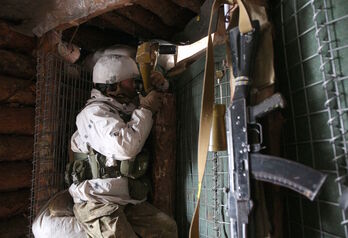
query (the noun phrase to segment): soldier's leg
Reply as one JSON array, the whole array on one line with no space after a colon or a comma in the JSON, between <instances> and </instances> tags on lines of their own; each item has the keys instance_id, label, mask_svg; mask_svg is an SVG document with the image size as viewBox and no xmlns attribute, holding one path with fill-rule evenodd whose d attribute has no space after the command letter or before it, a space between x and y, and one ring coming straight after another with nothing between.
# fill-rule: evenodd
<instances>
[{"instance_id":1,"label":"soldier's leg","mask_svg":"<svg viewBox=\"0 0 348 238\"><path fill-rule=\"evenodd\" d=\"M127 221L127 219L124 213L124 207L116 204L108 204L85 202L87 203L74 204L74 213L77 219L84 229L89 236L95 238L122 238L124 237L135 238L137 237L133 230L131 226Z\"/></svg>"},{"instance_id":2,"label":"soldier's leg","mask_svg":"<svg viewBox=\"0 0 348 238\"><path fill-rule=\"evenodd\" d=\"M140 237L145 238L178 238L177 231L177 226L175 220L170 217L152 205L147 202L142 203L137 205L127 205L124 211L126 215L128 221L131 225L133 229Z\"/></svg>"}]
</instances>

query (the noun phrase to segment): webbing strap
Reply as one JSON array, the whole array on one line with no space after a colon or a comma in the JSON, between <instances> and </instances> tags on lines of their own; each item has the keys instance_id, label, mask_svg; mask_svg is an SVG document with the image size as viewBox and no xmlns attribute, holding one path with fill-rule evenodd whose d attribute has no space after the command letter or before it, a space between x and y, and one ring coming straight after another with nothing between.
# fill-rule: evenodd
<instances>
[{"instance_id":1,"label":"webbing strap","mask_svg":"<svg viewBox=\"0 0 348 238\"><path fill-rule=\"evenodd\" d=\"M100 173L99 169L100 169L99 163L97 159L97 155L94 152L92 147L88 146L89 148L88 160L91 170L93 180L94 179L100 178Z\"/></svg>"},{"instance_id":2,"label":"webbing strap","mask_svg":"<svg viewBox=\"0 0 348 238\"><path fill-rule=\"evenodd\" d=\"M189 238L199 238L199 206L201 190L201 186L204 174L210 136L210 130L212 122L212 115L214 99L214 78L215 74L213 44L211 36L211 31L212 19L215 12L220 6L220 5L225 3L229 4L233 4L233 0L214 0L210 16L208 35L208 41L206 53L206 58L202 94L202 100L200 118L200 122L198 144L198 183L197 202L191 223L189 234ZM242 0L237 0L239 7L240 14L239 15L239 28L242 33L246 33L251 31L252 27L250 19Z\"/></svg>"},{"instance_id":3,"label":"webbing strap","mask_svg":"<svg viewBox=\"0 0 348 238\"><path fill-rule=\"evenodd\" d=\"M239 31L242 33L247 33L253 30L253 29L249 15L245 6L242 0L236 0L239 8Z\"/></svg>"}]
</instances>

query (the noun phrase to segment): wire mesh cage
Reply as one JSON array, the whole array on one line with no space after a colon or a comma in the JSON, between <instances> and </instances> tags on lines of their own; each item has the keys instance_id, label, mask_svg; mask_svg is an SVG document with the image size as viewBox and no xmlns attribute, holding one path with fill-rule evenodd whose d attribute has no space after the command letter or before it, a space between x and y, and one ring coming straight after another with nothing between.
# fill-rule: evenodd
<instances>
[{"instance_id":1,"label":"wire mesh cage","mask_svg":"<svg viewBox=\"0 0 348 238\"><path fill-rule=\"evenodd\" d=\"M64 189L64 173L66 164L68 161L69 142L71 136L76 129L75 124L76 115L83 106L89 97L92 86L91 74L80 66L67 63L57 56L51 53L46 55L40 53L37 59L36 105L33 167L33 175L31 191L30 224L30 228L33 220L40 209L55 193ZM31 234L31 229L28 233Z\"/></svg>"},{"instance_id":2,"label":"wire mesh cage","mask_svg":"<svg viewBox=\"0 0 348 238\"><path fill-rule=\"evenodd\" d=\"M285 126L285 139L284 150L287 158L293 159L322 171L329 175L328 179L319 198L312 203L292 193L287 195L287 229L286 234L290 237L348 237L345 212L338 207L338 198L342 194L347 173L347 100L345 95L348 69L346 62L348 58L346 28L348 21L348 1L316 0L282 0L273 11L274 20L277 34L276 39L277 49L281 49L279 69L280 74L279 81L280 88L289 103L286 113L288 121Z\"/></svg>"},{"instance_id":3,"label":"wire mesh cage","mask_svg":"<svg viewBox=\"0 0 348 238\"><path fill-rule=\"evenodd\" d=\"M204 56L191 66L180 78L176 80L177 107L177 142L177 210L177 224L179 228L179 237L187 237L190 223L197 201L197 181L198 177L197 166L197 147L202 86L204 70ZM200 237L229 237L229 219L226 214L227 196L225 189L229 185L228 164L228 158L226 150L225 152L209 153L202 185L200 204ZM230 100L230 94L229 81L226 72L224 77L215 81L215 102L221 104L228 104ZM225 57L224 48L217 48L215 51L215 66L216 70L223 70L224 66L223 61Z\"/></svg>"}]
</instances>

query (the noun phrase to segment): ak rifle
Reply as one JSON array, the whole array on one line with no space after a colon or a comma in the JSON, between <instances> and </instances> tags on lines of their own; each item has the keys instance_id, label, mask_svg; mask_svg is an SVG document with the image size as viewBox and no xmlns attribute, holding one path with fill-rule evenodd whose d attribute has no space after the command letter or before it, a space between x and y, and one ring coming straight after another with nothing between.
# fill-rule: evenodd
<instances>
[{"instance_id":1,"label":"ak rifle","mask_svg":"<svg viewBox=\"0 0 348 238\"><path fill-rule=\"evenodd\" d=\"M251 106L249 101L250 93L250 89L255 57L257 49L259 32L259 21L252 21L253 30L245 34L240 33L238 26L229 31L229 35L233 72L235 80L235 90L233 98L227 110L226 117L226 124L229 158L229 166L230 176L228 198L228 210L231 223L231 236L234 238L247 238L247 230L248 218L253 206L250 191L250 178L275 184L291 189L303 195L312 201L315 198L324 182L326 178L325 174L293 161L260 153L262 142L262 126L256 121L273 110L284 107L284 101L281 95L277 93L255 106Z\"/></svg>"}]
</instances>

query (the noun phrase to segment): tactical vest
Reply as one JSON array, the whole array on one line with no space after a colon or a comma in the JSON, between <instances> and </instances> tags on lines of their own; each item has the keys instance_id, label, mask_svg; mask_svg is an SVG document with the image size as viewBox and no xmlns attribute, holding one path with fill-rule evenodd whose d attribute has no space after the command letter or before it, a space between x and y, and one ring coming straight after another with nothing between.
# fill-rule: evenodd
<instances>
[{"instance_id":1,"label":"tactical vest","mask_svg":"<svg viewBox=\"0 0 348 238\"><path fill-rule=\"evenodd\" d=\"M77 185L86 180L101 178L103 179L110 178L127 177L129 182L129 191L130 195L133 199L140 200L144 199L150 190L150 180L145 176L149 162L149 154L147 150L144 150L137 155L133 160L121 160L123 161L116 160L116 165L109 167L105 166L106 162L106 157L93 149L94 148L89 147L89 153L74 153L74 160L66 165L65 180L69 187L73 183ZM130 115L118 111L121 118L127 123L130 119ZM113 105L107 102L102 102L113 108ZM86 106L91 104L90 102Z\"/></svg>"},{"instance_id":2,"label":"tactical vest","mask_svg":"<svg viewBox=\"0 0 348 238\"><path fill-rule=\"evenodd\" d=\"M144 199L149 191L151 186L149 180L146 176L146 172L149 164L149 153L145 150L138 154L135 159L129 160L117 161L115 166L107 167L105 165L106 161L106 157L92 150L88 154L82 153L74 153L74 161L67 164L65 175L65 181L69 186L73 183L77 185L86 180L92 179L103 178L101 179L110 178L127 177L129 182L129 191L130 195L133 199L140 200Z\"/></svg>"}]
</instances>

